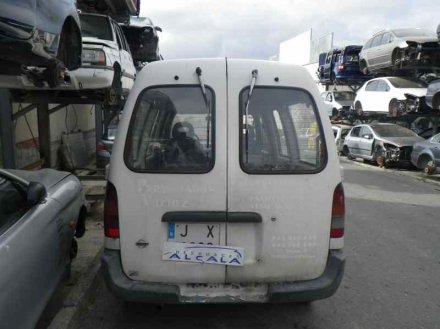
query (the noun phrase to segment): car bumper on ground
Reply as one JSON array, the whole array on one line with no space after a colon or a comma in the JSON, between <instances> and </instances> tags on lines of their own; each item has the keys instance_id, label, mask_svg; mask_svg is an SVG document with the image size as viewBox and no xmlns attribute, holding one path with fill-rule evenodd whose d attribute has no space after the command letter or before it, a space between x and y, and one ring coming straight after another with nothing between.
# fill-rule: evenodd
<instances>
[{"instance_id":1,"label":"car bumper on ground","mask_svg":"<svg viewBox=\"0 0 440 329\"><path fill-rule=\"evenodd\" d=\"M126 276L122 269L120 251L107 249L103 252L102 259L102 269L104 278L109 289L113 294L127 301L159 303L217 303L278 302L304 302L327 298L334 294L339 286L343 276L345 264L345 258L342 251L338 250L330 251L326 267L323 274L319 277L313 280L294 282L284 282L268 283L265 295L258 299L247 298L244 296L229 295L226 293L220 296L212 297L194 295L190 296L181 294L181 286L174 284L158 283L132 280Z\"/></svg>"}]
</instances>

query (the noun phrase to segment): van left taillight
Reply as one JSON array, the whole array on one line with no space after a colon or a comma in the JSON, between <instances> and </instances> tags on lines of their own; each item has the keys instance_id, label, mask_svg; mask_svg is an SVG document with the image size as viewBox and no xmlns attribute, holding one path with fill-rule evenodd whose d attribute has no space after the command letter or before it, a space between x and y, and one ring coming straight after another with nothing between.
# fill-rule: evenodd
<instances>
[{"instance_id":1,"label":"van left taillight","mask_svg":"<svg viewBox=\"0 0 440 329\"><path fill-rule=\"evenodd\" d=\"M344 228L345 206L345 200L344 191L342 183L341 183L336 186L334 192L333 197L332 212L331 225L330 238L340 238L344 236Z\"/></svg>"},{"instance_id":2,"label":"van left taillight","mask_svg":"<svg viewBox=\"0 0 440 329\"><path fill-rule=\"evenodd\" d=\"M113 238L119 238L119 225L118 206L117 191L112 183L108 182L107 184L104 208L104 232L106 237Z\"/></svg>"}]
</instances>

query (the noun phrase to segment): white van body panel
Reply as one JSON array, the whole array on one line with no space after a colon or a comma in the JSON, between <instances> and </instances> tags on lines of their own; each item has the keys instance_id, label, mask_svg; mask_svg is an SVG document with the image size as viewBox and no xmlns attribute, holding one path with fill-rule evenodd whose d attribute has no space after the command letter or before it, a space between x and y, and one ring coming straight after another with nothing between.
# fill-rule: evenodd
<instances>
[{"instance_id":1,"label":"white van body panel","mask_svg":"<svg viewBox=\"0 0 440 329\"><path fill-rule=\"evenodd\" d=\"M250 211L259 213L263 219L263 223L228 223L227 236L228 245L244 247L246 256L245 267L227 267L226 282L262 282L306 280L316 278L323 273L328 255L333 191L340 180L338 162L329 119L324 105L314 82L307 71L301 67L261 61L237 60L228 59L228 141L228 212L243 212ZM251 71L258 68L258 75L256 86L277 86L301 88L307 91L313 91L312 96L318 106L328 151L328 165L318 174L279 174L257 175L244 173L238 160L239 148L239 95L242 90L250 85ZM274 81L277 76L280 82Z\"/></svg>"},{"instance_id":2,"label":"white van body panel","mask_svg":"<svg viewBox=\"0 0 440 329\"><path fill-rule=\"evenodd\" d=\"M226 111L226 93L225 58L215 60L199 60L192 62L185 61L186 65L182 65L181 61L167 61L165 70L162 62L155 62L147 65L138 76L139 82L135 84L125 106L113 151L110 168L109 181L113 183L117 191L119 202L121 260L125 274L134 280L143 280L157 282L190 283L225 282L225 270L223 266L206 264L180 263L162 260L162 247L167 238L168 224L160 221L164 213L172 211L225 211L226 207ZM148 86L171 85L199 85L195 71L196 67L201 67L205 84L215 90L216 114L215 129L216 143L215 166L208 174L176 174L136 173L127 168L123 160L124 147L133 109L140 93ZM220 223L220 245L226 245L226 223ZM137 247L135 243L142 239L150 244L143 249Z\"/></svg>"},{"instance_id":3,"label":"white van body panel","mask_svg":"<svg viewBox=\"0 0 440 329\"><path fill-rule=\"evenodd\" d=\"M313 80L304 68L275 62L221 59L196 59L164 61L148 64L139 74L125 106L113 150L109 180L115 186L118 195L121 259L124 273L132 280L180 284L191 283L267 282L309 280L319 277L324 271L330 246L330 228L333 192L341 180L334 138L326 109ZM129 169L124 162L124 148L133 110L140 93L147 87L165 85L199 85L195 70L199 66L202 70L205 84L215 91L215 166L208 174L179 174L137 173ZM313 174L275 174L265 175L247 174L241 169L239 159L239 94L242 89L249 86L254 68L259 70L256 86L274 86L300 88L311 94L318 108L327 151L327 163L321 172ZM244 248L245 264L241 267L167 261L162 261L162 247L167 238L167 223L161 222L163 214L172 211L208 211L255 212L261 215L262 223L220 223L220 244ZM149 243L146 248L138 248L135 243L141 239ZM338 239L337 247L343 245L343 239Z\"/></svg>"}]
</instances>

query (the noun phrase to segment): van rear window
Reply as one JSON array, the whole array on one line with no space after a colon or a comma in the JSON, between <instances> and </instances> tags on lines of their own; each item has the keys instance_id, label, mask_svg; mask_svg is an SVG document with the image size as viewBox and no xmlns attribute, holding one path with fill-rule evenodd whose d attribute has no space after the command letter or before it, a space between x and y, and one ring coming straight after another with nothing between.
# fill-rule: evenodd
<instances>
[{"instance_id":1,"label":"van rear window","mask_svg":"<svg viewBox=\"0 0 440 329\"><path fill-rule=\"evenodd\" d=\"M243 170L248 173L261 174L312 173L318 172L325 166L327 159L325 144L316 106L309 93L300 89L289 88L255 87L250 100L247 116L245 112L249 88L243 90L240 95L240 136L241 140L240 147L240 163Z\"/></svg>"},{"instance_id":2,"label":"van rear window","mask_svg":"<svg viewBox=\"0 0 440 329\"><path fill-rule=\"evenodd\" d=\"M183 86L149 88L142 92L138 100L132 115L131 122L127 137L124 154L126 164L132 170L140 172L187 173L206 173L214 167L214 144L215 136L214 132L215 104L214 93L211 88L206 87L207 102L205 102L200 86Z\"/></svg>"}]
</instances>

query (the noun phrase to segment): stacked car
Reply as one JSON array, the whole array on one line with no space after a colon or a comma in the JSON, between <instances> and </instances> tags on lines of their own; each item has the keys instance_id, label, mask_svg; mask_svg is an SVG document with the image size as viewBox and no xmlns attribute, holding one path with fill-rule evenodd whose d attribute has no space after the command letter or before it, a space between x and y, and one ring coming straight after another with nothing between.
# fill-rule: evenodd
<instances>
[{"instance_id":1,"label":"stacked car","mask_svg":"<svg viewBox=\"0 0 440 329\"><path fill-rule=\"evenodd\" d=\"M362 124L353 127L350 132L345 138L343 152L347 157L352 159L359 158L376 163L380 166L388 166L394 164L409 164L413 146L416 142L420 142L425 140L409 129L403 127L395 124L385 123L379 123L375 124Z\"/></svg>"}]
</instances>

